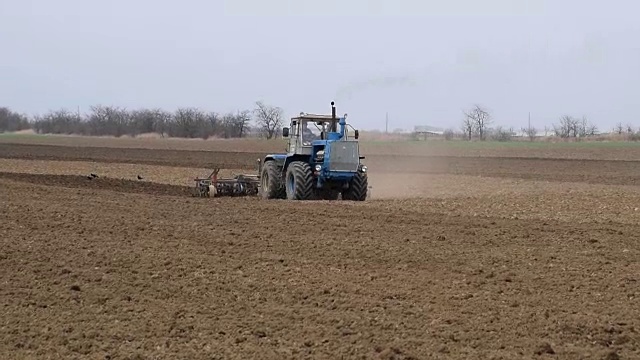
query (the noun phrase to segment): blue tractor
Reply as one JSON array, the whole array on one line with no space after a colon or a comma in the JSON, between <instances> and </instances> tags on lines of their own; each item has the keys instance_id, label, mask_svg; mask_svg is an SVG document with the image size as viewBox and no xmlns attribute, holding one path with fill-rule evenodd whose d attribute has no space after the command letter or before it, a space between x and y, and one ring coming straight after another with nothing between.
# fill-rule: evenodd
<instances>
[{"instance_id":1,"label":"blue tractor","mask_svg":"<svg viewBox=\"0 0 640 360\"><path fill-rule=\"evenodd\" d=\"M261 196L265 199L315 200L338 200L341 195L342 200L363 201L367 198L368 185L367 167L360 162L364 157L359 154L358 131L346 123L346 115L337 119L335 104L331 101L332 115L302 114L291 119L290 126L283 128L283 137L288 138L288 152L284 154L269 154L259 164ZM354 130L353 139L348 138L347 125Z\"/></svg>"}]
</instances>

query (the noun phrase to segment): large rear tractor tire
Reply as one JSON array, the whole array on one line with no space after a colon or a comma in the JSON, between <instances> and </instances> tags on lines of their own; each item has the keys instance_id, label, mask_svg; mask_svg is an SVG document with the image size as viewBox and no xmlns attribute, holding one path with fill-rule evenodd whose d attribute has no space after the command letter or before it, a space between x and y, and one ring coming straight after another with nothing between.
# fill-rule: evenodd
<instances>
[{"instance_id":1,"label":"large rear tractor tire","mask_svg":"<svg viewBox=\"0 0 640 360\"><path fill-rule=\"evenodd\" d=\"M312 171L308 163L301 161L293 161L287 168L285 180L286 196L288 200L312 200L314 196Z\"/></svg>"},{"instance_id":2,"label":"large rear tractor tire","mask_svg":"<svg viewBox=\"0 0 640 360\"><path fill-rule=\"evenodd\" d=\"M343 200L358 201L362 201L366 200L367 196L368 184L368 179L366 175L358 171L353 177L349 185L349 188L342 192L342 196Z\"/></svg>"},{"instance_id":3,"label":"large rear tractor tire","mask_svg":"<svg viewBox=\"0 0 640 360\"><path fill-rule=\"evenodd\" d=\"M281 174L280 170L274 161L268 161L263 164L261 175L261 195L263 199L283 199L286 197L284 185L282 182Z\"/></svg>"}]
</instances>

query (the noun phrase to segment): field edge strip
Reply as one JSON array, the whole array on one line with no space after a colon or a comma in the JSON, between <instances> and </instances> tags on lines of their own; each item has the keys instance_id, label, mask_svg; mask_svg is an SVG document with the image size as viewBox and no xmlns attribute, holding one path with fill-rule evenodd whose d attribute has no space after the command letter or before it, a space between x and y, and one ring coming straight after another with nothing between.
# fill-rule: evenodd
<instances>
[{"instance_id":1,"label":"field edge strip","mask_svg":"<svg viewBox=\"0 0 640 360\"><path fill-rule=\"evenodd\" d=\"M193 192L192 187L176 185L156 183L143 181L137 181L118 178L102 177L94 178L90 176L51 174L18 173L14 172L0 172L0 180L6 180L37 185L45 186L113 191L127 193L169 196L191 196Z\"/></svg>"}]
</instances>

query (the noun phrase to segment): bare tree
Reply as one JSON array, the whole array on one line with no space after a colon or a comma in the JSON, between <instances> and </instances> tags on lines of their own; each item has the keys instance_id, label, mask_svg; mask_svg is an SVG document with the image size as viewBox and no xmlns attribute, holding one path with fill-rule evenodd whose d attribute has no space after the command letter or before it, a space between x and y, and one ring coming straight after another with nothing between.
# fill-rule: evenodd
<instances>
[{"instance_id":1,"label":"bare tree","mask_svg":"<svg viewBox=\"0 0 640 360\"><path fill-rule=\"evenodd\" d=\"M564 138L575 138L582 137L593 136L597 134L597 126L589 122L585 116L580 119L575 118L569 115L565 115L561 117L558 125L554 125L554 129L556 136Z\"/></svg>"},{"instance_id":2,"label":"bare tree","mask_svg":"<svg viewBox=\"0 0 640 360\"><path fill-rule=\"evenodd\" d=\"M133 110L130 114L132 131L131 129L131 135L136 136L142 134L149 133L153 133L157 128L158 117L155 111L150 109L142 109L138 110Z\"/></svg>"},{"instance_id":3,"label":"bare tree","mask_svg":"<svg viewBox=\"0 0 640 360\"><path fill-rule=\"evenodd\" d=\"M91 133L95 135L109 135L119 137L126 134L131 134L132 130L131 114L126 109L118 107L97 105L91 107L91 112L88 118L88 123Z\"/></svg>"},{"instance_id":4,"label":"bare tree","mask_svg":"<svg viewBox=\"0 0 640 360\"><path fill-rule=\"evenodd\" d=\"M579 126L579 134L581 137L594 136L598 133L598 130L596 125L587 120L587 118L583 116Z\"/></svg>"},{"instance_id":5,"label":"bare tree","mask_svg":"<svg viewBox=\"0 0 640 360\"><path fill-rule=\"evenodd\" d=\"M624 133L625 129L622 123L620 122L618 123L617 123L614 129L614 130L618 135L622 135Z\"/></svg>"},{"instance_id":6,"label":"bare tree","mask_svg":"<svg viewBox=\"0 0 640 360\"><path fill-rule=\"evenodd\" d=\"M241 138L246 135L246 133L251 131L250 122L251 120L250 111L246 110L238 111L236 117L235 115L236 120L235 120L234 124L237 129L237 137Z\"/></svg>"},{"instance_id":7,"label":"bare tree","mask_svg":"<svg viewBox=\"0 0 640 360\"><path fill-rule=\"evenodd\" d=\"M492 140L497 141L503 142L510 141L512 137L513 133L513 128L505 129L501 126L497 126L496 128L491 131L490 132L490 136Z\"/></svg>"},{"instance_id":8,"label":"bare tree","mask_svg":"<svg viewBox=\"0 0 640 360\"><path fill-rule=\"evenodd\" d=\"M537 133L537 129L535 127L529 126L526 128L522 128L523 133L528 137L530 141L534 141L536 137Z\"/></svg>"},{"instance_id":9,"label":"bare tree","mask_svg":"<svg viewBox=\"0 0 640 360\"><path fill-rule=\"evenodd\" d=\"M220 136L222 132L223 128L222 120L219 114L215 112L210 112L207 116L207 125L210 130L212 136Z\"/></svg>"},{"instance_id":10,"label":"bare tree","mask_svg":"<svg viewBox=\"0 0 640 360\"><path fill-rule=\"evenodd\" d=\"M455 137L455 133L453 129L446 129L443 133L445 140L451 140Z\"/></svg>"},{"instance_id":11,"label":"bare tree","mask_svg":"<svg viewBox=\"0 0 640 360\"><path fill-rule=\"evenodd\" d=\"M272 139L276 134L278 130L282 125L283 119L283 111L281 108L267 105L260 101L257 101L254 111L255 119L257 127L261 133L269 139Z\"/></svg>"},{"instance_id":12,"label":"bare tree","mask_svg":"<svg viewBox=\"0 0 640 360\"><path fill-rule=\"evenodd\" d=\"M250 112L251 111L246 110L242 111L238 111L236 114L230 113L222 116L221 120L223 128L223 134L222 134L224 138L242 138L246 133L249 129L249 123L251 119Z\"/></svg>"},{"instance_id":13,"label":"bare tree","mask_svg":"<svg viewBox=\"0 0 640 360\"><path fill-rule=\"evenodd\" d=\"M10 132L23 130L29 128L30 126L28 119L26 115L16 113L5 107L0 107L0 133L6 131Z\"/></svg>"},{"instance_id":14,"label":"bare tree","mask_svg":"<svg viewBox=\"0 0 640 360\"><path fill-rule=\"evenodd\" d=\"M172 123L173 118L171 113L162 109L157 108L152 111L155 119L154 126L154 131L160 134L163 139L170 130L170 127Z\"/></svg>"},{"instance_id":15,"label":"bare tree","mask_svg":"<svg viewBox=\"0 0 640 360\"><path fill-rule=\"evenodd\" d=\"M117 136L128 135L135 136L145 133L157 132L163 136L196 138L201 137L205 139L211 136L218 136L228 138L243 137L252 130L251 124L252 118L250 110L244 110L222 116L214 112L208 112L193 108L180 108L173 113L158 108L154 109L139 109L131 111L119 107L98 105L91 107L87 114L62 109L48 112L43 115L29 116L16 113L5 107L0 107L0 132L9 131L17 131L31 128L41 134L72 134L102 136L106 135ZM264 106L264 109L277 109L269 124L272 138L282 119L282 109Z\"/></svg>"},{"instance_id":16,"label":"bare tree","mask_svg":"<svg viewBox=\"0 0 640 360\"><path fill-rule=\"evenodd\" d=\"M465 135L470 142L472 140L472 136L475 131L476 125L472 118L465 116L464 120L463 118L462 130Z\"/></svg>"},{"instance_id":17,"label":"bare tree","mask_svg":"<svg viewBox=\"0 0 640 360\"><path fill-rule=\"evenodd\" d=\"M207 123L207 114L201 110L196 108L178 108L175 112L173 118L174 123L172 135L174 136L190 138L207 138L207 133L205 128Z\"/></svg>"},{"instance_id":18,"label":"bare tree","mask_svg":"<svg viewBox=\"0 0 640 360\"><path fill-rule=\"evenodd\" d=\"M483 108L479 105L475 105L471 110L465 112L465 129L468 131L468 127L466 123L469 122L473 123L481 141L485 139L485 133L487 125L491 124L491 118L489 113Z\"/></svg>"},{"instance_id":19,"label":"bare tree","mask_svg":"<svg viewBox=\"0 0 640 360\"><path fill-rule=\"evenodd\" d=\"M578 120L569 115L565 115L560 118L558 125L553 124L554 131L556 136L563 138L577 137L578 131Z\"/></svg>"},{"instance_id":20,"label":"bare tree","mask_svg":"<svg viewBox=\"0 0 640 360\"><path fill-rule=\"evenodd\" d=\"M50 111L42 116L35 116L33 128L39 133L58 134L78 134L85 135L89 134L86 124L76 115L78 114L64 109L54 111Z\"/></svg>"}]
</instances>

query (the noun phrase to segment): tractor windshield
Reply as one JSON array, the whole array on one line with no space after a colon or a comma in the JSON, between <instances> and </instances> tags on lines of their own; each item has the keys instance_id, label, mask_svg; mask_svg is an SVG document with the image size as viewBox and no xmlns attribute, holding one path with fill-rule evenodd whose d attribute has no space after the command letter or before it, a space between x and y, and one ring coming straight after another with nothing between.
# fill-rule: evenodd
<instances>
[{"instance_id":1,"label":"tractor windshield","mask_svg":"<svg viewBox=\"0 0 640 360\"><path fill-rule=\"evenodd\" d=\"M303 145L309 145L312 141L321 139L321 134L323 125L317 125L311 121L302 122L302 137Z\"/></svg>"}]
</instances>

